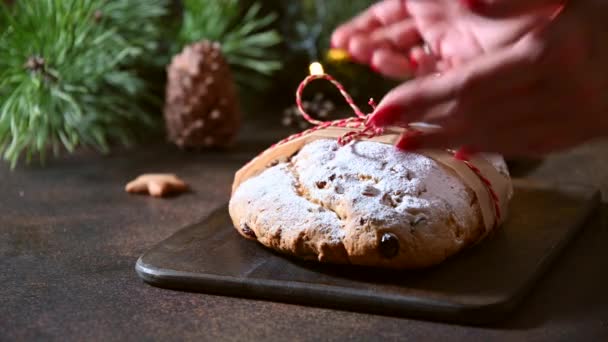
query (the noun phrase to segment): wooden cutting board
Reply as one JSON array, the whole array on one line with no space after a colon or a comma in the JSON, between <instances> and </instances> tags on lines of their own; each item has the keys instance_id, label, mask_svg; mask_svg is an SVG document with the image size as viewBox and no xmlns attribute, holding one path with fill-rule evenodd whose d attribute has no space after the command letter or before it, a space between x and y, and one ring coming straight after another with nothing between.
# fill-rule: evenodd
<instances>
[{"instance_id":1,"label":"wooden cutting board","mask_svg":"<svg viewBox=\"0 0 608 342\"><path fill-rule=\"evenodd\" d=\"M479 245L463 252L434 268L417 271L380 270L353 266L327 265L301 261L281 256L252 241L244 240L233 228L225 205L203 221L183 229L146 252L137 262L136 271L145 282L160 287L232 296L245 297L390 315L398 315L473 324L489 323L502 318L516 307L567 244L583 226L587 219L600 202L599 192L594 189L570 185L546 185L524 181L516 181L509 219L502 228Z\"/></svg>"}]
</instances>

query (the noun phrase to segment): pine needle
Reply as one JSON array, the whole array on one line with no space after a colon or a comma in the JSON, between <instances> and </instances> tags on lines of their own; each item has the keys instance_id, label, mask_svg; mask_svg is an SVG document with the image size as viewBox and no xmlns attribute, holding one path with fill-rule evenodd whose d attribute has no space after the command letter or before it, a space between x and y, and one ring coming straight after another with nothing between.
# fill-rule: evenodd
<instances>
[{"instance_id":1,"label":"pine needle","mask_svg":"<svg viewBox=\"0 0 608 342\"><path fill-rule=\"evenodd\" d=\"M0 87L0 152L13 168L24 154L27 161L37 155L43 160L49 147L57 154L59 145L72 152L79 145L89 145L105 152L109 147L109 142L117 139L125 143L131 142L130 124L148 124L152 122L146 112L137 105L137 97L145 93L144 82L138 77L133 63L155 49L159 36L158 21L166 12L167 0L50 0L38 1L17 1L9 7L0 0Z\"/></svg>"}]
</instances>

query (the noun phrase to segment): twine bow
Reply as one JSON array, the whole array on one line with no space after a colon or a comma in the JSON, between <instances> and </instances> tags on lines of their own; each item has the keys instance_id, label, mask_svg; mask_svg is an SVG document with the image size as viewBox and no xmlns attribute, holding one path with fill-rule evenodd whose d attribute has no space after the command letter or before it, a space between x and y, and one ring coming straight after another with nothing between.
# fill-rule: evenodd
<instances>
[{"instance_id":1,"label":"twine bow","mask_svg":"<svg viewBox=\"0 0 608 342\"><path fill-rule=\"evenodd\" d=\"M298 136L304 135L316 130L329 127L345 127L354 128L355 130L346 133L338 139L338 144L342 146L363 137L370 138L384 134L384 129L376 126L369 121L370 115L363 113L345 89L341 83L340 83L331 76L327 74L320 74L318 75L310 75L300 83L296 93L296 103L300 113L305 120L314 125L314 127L297 135ZM324 79L329 81L337 88L348 104L353 110L356 116L343 119L331 121L323 121L312 118L306 111L302 102L302 95L305 88L313 81L319 79ZM376 104L373 99L370 99L368 103L375 111Z\"/></svg>"},{"instance_id":2,"label":"twine bow","mask_svg":"<svg viewBox=\"0 0 608 342\"><path fill-rule=\"evenodd\" d=\"M369 121L370 115L363 113L343 86L343 85L328 74L313 74L305 78L298 87L296 93L296 103L300 113L304 119L313 125L313 127L298 133L291 135L284 139L272 145L269 149L309 134L315 131L331 127L346 127L354 129L346 133L338 139L338 145L343 146L353 141L363 137L370 138L384 134L384 129L374 125ZM348 104L353 110L356 116L332 121L325 121L314 119L311 115L306 112L302 102L302 95L305 88L313 81L320 79L324 79L329 81L337 88ZM376 104L373 99L370 99L368 103L375 111Z\"/></svg>"}]
</instances>

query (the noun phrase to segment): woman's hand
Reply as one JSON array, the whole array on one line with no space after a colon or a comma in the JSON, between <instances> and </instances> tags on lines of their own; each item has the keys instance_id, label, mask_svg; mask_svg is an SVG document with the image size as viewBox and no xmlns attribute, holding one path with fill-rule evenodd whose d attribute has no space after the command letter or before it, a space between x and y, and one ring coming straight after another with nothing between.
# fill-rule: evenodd
<instances>
[{"instance_id":1,"label":"woman's hand","mask_svg":"<svg viewBox=\"0 0 608 342\"><path fill-rule=\"evenodd\" d=\"M485 53L518 40L534 27L542 25L548 20L547 10L549 6L543 6L543 10L534 10L530 14L513 18L500 18L480 16L472 12L459 1L453 0L385 0L374 5L354 19L338 28L332 36L332 45L349 51L350 55L358 62L368 64L377 71L387 76L397 78L405 78L414 74L421 75L436 71L442 71L462 64L466 61ZM421 45L423 40L432 51L432 55L425 53Z\"/></svg>"},{"instance_id":2,"label":"woman's hand","mask_svg":"<svg viewBox=\"0 0 608 342\"><path fill-rule=\"evenodd\" d=\"M382 101L372 119L377 125L400 124L421 121L440 125L442 129L435 133L402 139L400 146L404 148L438 148L452 146L469 146L475 150L498 152L508 155L539 155L571 147L597 137L608 135L608 46L608 2L597 0L571 1L550 24L527 33L515 43L498 47L436 77L430 76L407 82L389 93Z\"/></svg>"},{"instance_id":3,"label":"woman's hand","mask_svg":"<svg viewBox=\"0 0 608 342\"><path fill-rule=\"evenodd\" d=\"M331 43L333 47L347 50L352 58L359 63L368 64L376 71L395 78L404 78L413 74L417 68L414 58L407 57L411 50L412 56L424 55L422 49L419 45L421 37L413 19L409 13L404 0L385 0L374 5L358 16L337 28L332 35Z\"/></svg>"},{"instance_id":4,"label":"woman's hand","mask_svg":"<svg viewBox=\"0 0 608 342\"><path fill-rule=\"evenodd\" d=\"M406 22L414 23L416 30L432 47L437 56L435 65L446 64L440 76L428 75L405 83L388 94L382 101L372 119L378 125L402 125L422 121L440 125L442 129L431 134L403 138L399 145L405 149L468 146L474 150L497 152L512 156L544 154L576 145L593 138L608 135L608 45L605 41L608 36L608 3L600 0L583 0L571 1L554 20L549 20L561 1L554 0L491 0L465 1L474 4L473 9L457 8L454 1L425 0L387 1L375 6L385 6L390 2L406 4ZM334 34L334 44L341 43L341 34L350 37L348 45L352 53L358 52L351 46L353 37L361 36L364 31L359 27L348 30L349 23ZM378 51L372 49L371 62L376 63ZM405 50L418 43L402 44L398 49ZM523 16L516 13L530 13L533 7L535 12ZM398 45L389 47L394 53Z\"/></svg>"}]
</instances>

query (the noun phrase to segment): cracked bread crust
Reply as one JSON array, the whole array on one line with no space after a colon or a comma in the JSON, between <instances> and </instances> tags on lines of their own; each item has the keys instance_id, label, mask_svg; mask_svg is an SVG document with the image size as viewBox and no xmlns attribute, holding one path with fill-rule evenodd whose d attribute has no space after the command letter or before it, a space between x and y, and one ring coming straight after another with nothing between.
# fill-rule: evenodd
<instances>
[{"instance_id":1,"label":"cracked bread crust","mask_svg":"<svg viewBox=\"0 0 608 342\"><path fill-rule=\"evenodd\" d=\"M476 196L452 170L423 155L400 151L390 145L375 142L361 141L338 149L336 140L324 139L306 144L291 160L282 161L247 180L238 187L230 200L229 209L235 228L246 238L256 240L270 248L305 259L334 263L372 266L403 269L428 267L437 264L466 247L475 244L484 236L485 230Z\"/></svg>"}]
</instances>

